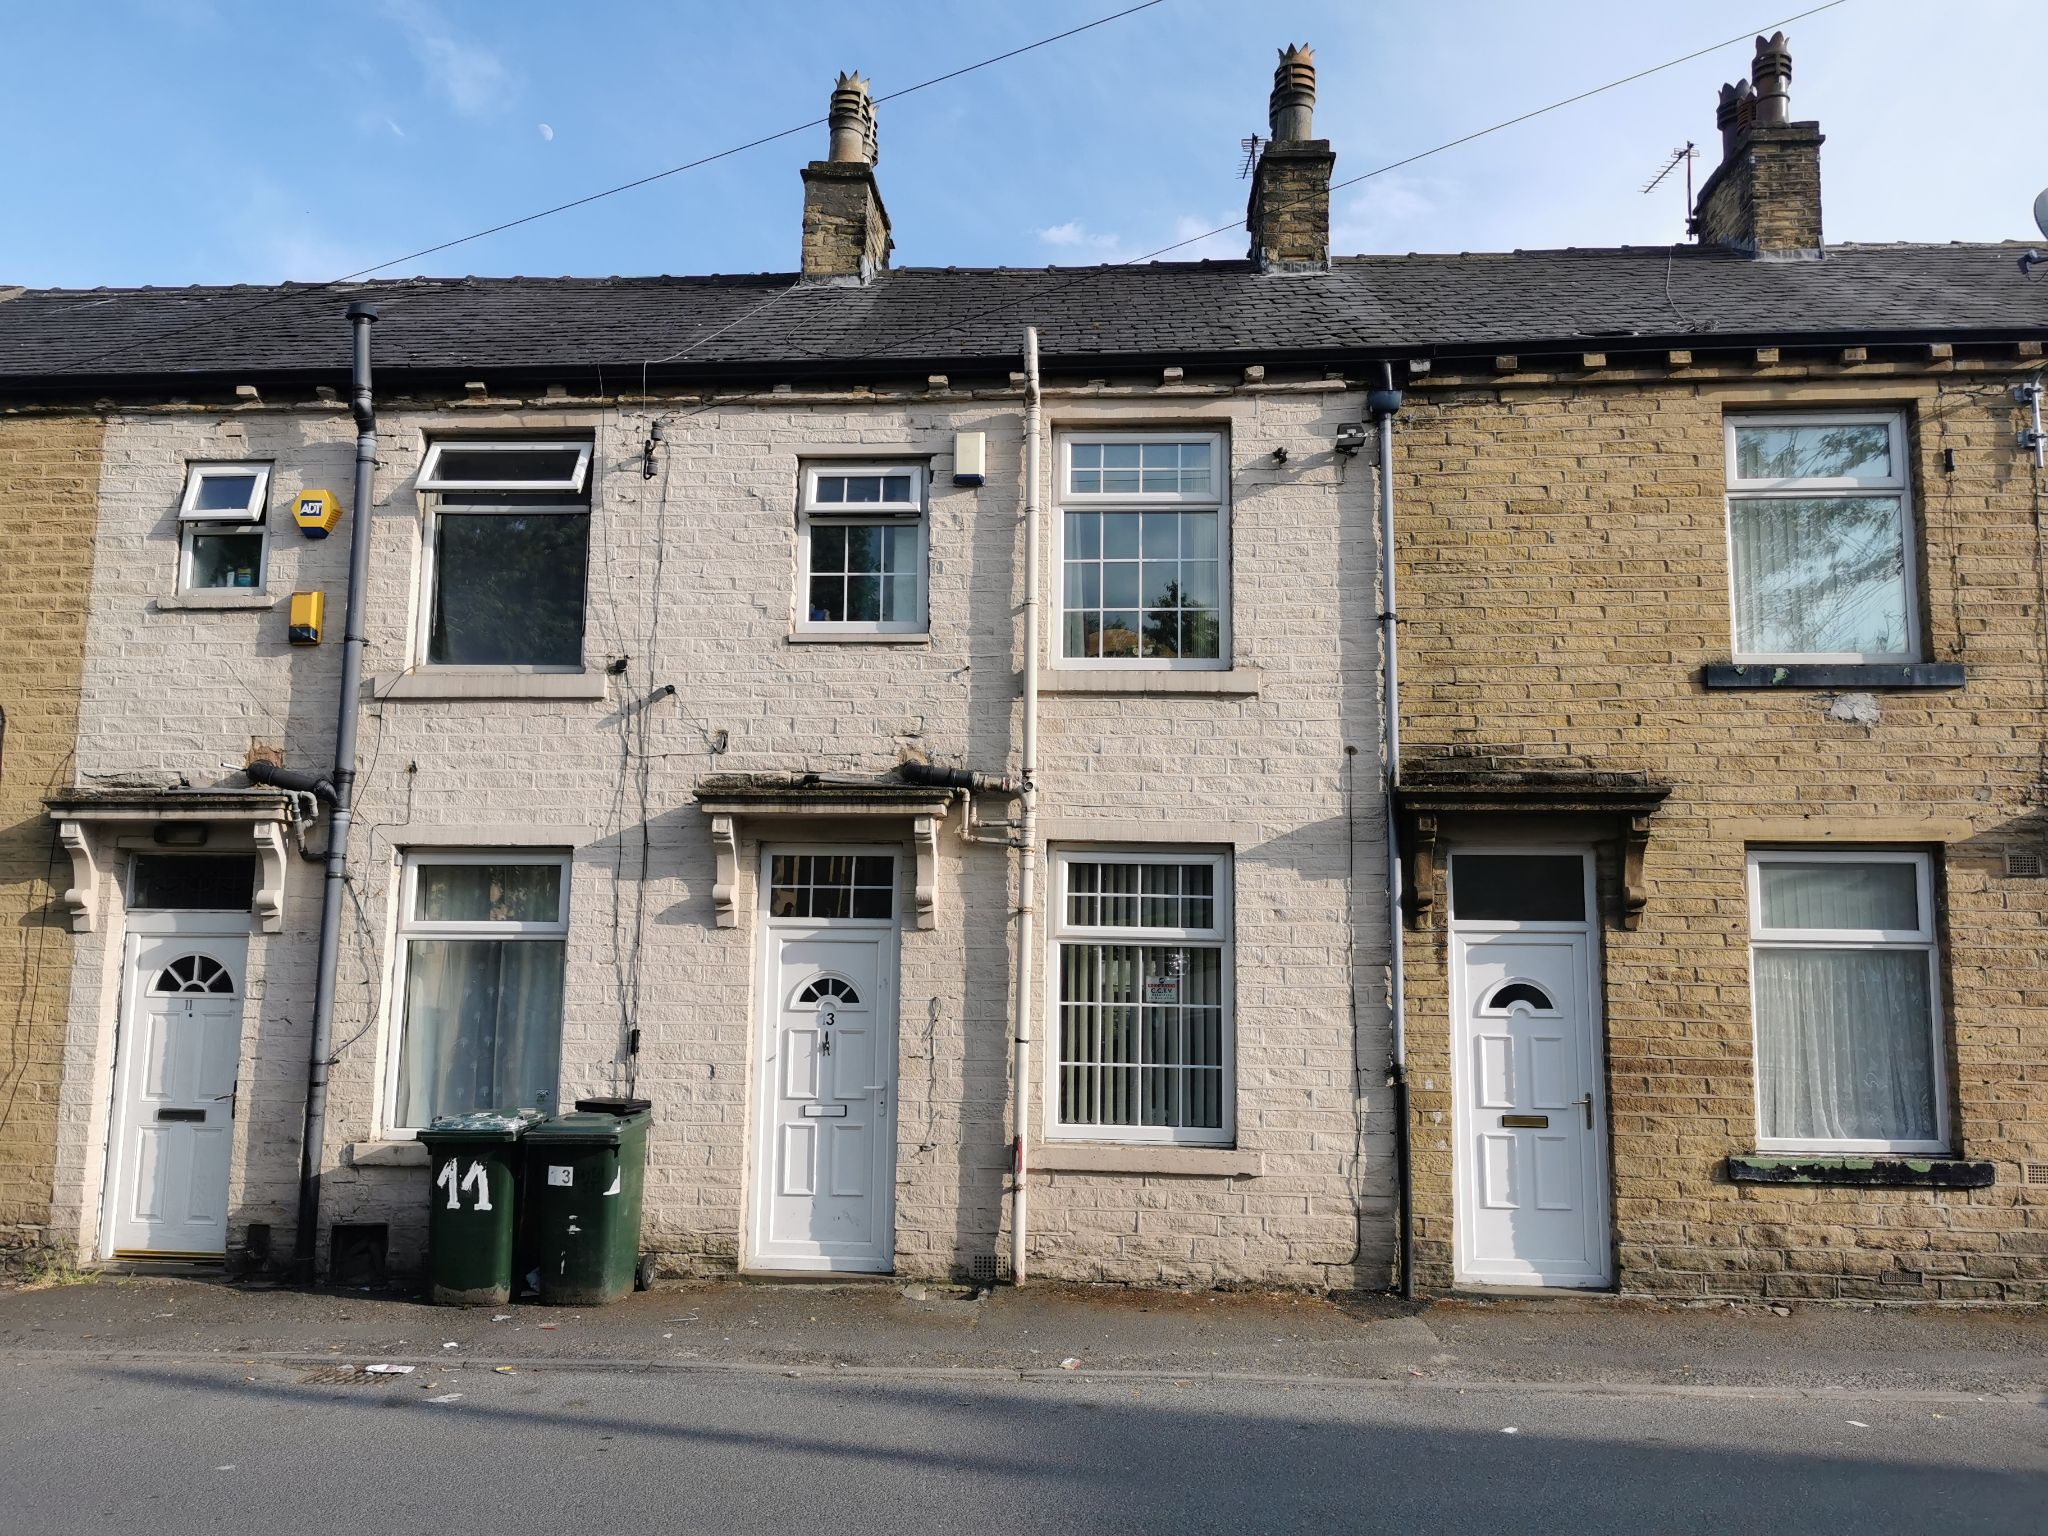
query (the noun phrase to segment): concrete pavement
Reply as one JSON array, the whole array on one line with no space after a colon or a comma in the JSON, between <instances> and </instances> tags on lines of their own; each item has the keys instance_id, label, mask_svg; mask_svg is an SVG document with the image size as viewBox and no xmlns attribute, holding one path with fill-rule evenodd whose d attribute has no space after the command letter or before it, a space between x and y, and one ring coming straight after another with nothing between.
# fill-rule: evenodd
<instances>
[{"instance_id":1,"label":"concrete pavement","mask_svg":"<svg viewBox=\"0 0 2048 1536\"><path fill-rule=\"evenodd\" d=\"M605 1309L439 1309L390 1294L291 1291L134 1277L0 1295L0 1357L47 1353L344 1360L531 1362L667 1368L844 1368L859 1371L972 1371L1014 1375L1062 1369L1259 1378L1556 1383L2027 1393L2048 1389L2048 1310L1876 1310L1813 1306L1698 1309L1587 1298L1405 1305L1385 1298L1319 1297L1288 1293L1187 1293L1053 1286L981 1293L881 1283L829 1286L711 1282L635 1295Z\"/></svg>"}]
</instances>

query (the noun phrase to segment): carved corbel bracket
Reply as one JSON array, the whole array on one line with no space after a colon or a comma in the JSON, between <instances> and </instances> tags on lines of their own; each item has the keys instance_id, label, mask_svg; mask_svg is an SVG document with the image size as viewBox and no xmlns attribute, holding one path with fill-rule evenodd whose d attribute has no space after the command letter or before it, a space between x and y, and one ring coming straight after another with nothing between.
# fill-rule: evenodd
<instances>
[{"instance_id":1,"label":"carved corbel bracket","mask_svg":"<svg viewBox=\"0 0 2048 1536\"><path fill-rule=\"evenodd\" d=\"M1408 920L1410 927L1420 929L1428 926L1439 898L1441 882L1441 869L1438 857L1439 818L1431 814L1418 814L1412 818L1408 840Z\"/></svg>"},{"instance_id":2,"label":"carved corbel bracket","mask_svg":"<svg viewBox=\"0 0 2048 1536\"><path fill-rule=\"evenodd\" d=\"M257 823L251 829L261 875L252 902L262 932L275 933L283 930L283 901L287 862L282 829L278 823Z\"/></svg>"},{"instance_id":3,"label":"carved corbel bracket","mask_svg":"<svg viewBox=\"0 0 2048 1536\"><path fill-rule=\"evenodd\" d=\"M84 824L74 819L58 822L58 839L71 858L74 883L63 893L63 900L70 910L72 932L93 932L98 896L98 872L89 835Z\"/></svg>"},{"instance_id":4,"label":"carved corbel bracket","mask_svg":"<svg viewBox=\"0 0 2048 1536\"><path fill-rule=\"evenodd\" d=\"M915 893L916 927L921 930L936 929L936 915L939 817L933 816L918 816L913 819L913 841L915 857Z\"/></svg>"},{"instance_id":5,"label":"carved corbel bracket","mask_svg":"<svg viewBox=\"0 0 2048 1536\"><path fill-rule=\"evenodd\" d=\"M711 835L716 861L715 879L712 890L716 926L726 928L739 927L739 915L736 902L738 878L738 846L736 818L730 815L715 815L710 819Z\"/></svg>"},{"instance_id":6,"label":"carved corbel bracket","mask_svg":"<svg viewBox=\"0 0 2048 1536\"><path fill-rule=\"evenodd\" d=\"M1623 872L1619 924L1625 931L1638 928L1641 913L1647 902L1647 892L1644 879L1644 863L1651 830L1651 818L1647 813L1628 816L1625 830Z\"/></svg>"}]
</instances>

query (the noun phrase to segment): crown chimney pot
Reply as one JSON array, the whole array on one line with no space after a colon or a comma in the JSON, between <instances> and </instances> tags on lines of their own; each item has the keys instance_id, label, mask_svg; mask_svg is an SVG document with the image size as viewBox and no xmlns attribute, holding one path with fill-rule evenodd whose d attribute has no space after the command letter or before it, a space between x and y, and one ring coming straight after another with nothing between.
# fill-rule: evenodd
<instances>
[{"instance_id":1,"label":"crown chimney pot","mask_svg":"<svg viewBox=\"0 0 2048 1536\"><path fill-rule=\"evenodd\" d=\"M1754 121L1759 126L1783 126L1789 122L1789 86L1792 70L1791 56L1783 32L1777 32L1769 38L1757 36L1751 74L1755 92Z\"/></svg>"},{"instance_id":2,"label":"crown chimney pot","mask_svg":"<svg viewBox=\"0 0 2048 1536\"><path fill-rule=\"evenodd\" d=\"M1306 141L1313 138L1312 118L1316 95L1316 74L1312 49L1304 45L1290 45L1280 51L1269 102L1269 121L1271 142L1284 143Z\"/></svg>"},{"instance_id":3,"label":"crown chimney pot","mask_svg":"<svg viewBox=\"0 0 2048 1536\"><path fill-rule=\"evenodd\" d=\"M831 97L828 115L830 142L828 157L831 162L875 164L877 160L874 110L867 81L856 73L840 73Z\"/></svg>"}]
</instances>

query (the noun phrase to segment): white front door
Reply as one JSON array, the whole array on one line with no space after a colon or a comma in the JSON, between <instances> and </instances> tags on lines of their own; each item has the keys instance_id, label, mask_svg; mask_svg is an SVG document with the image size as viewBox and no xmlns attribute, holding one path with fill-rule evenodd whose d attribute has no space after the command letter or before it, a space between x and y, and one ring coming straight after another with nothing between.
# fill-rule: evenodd
<instances>
[{"instance_id":1,"label":"white front door","mask_svg":"<svg viewBox=\"0 0 2048 1536\"><path fill-rule=\"evenodd\" d=\"M1460 928L1453 913L1456 1278L1469 1283L1589 1288L1607 1285L1611 1272L1605 1181L1605 1129L1590 923L1573 932L1553 923L1531 923L1526 932Z\"/></svg>"},{"instance_id":2,"label":"white front door","mask_svg":"<svg viewBox=\"0 0 2048 1536\"><path fill-rule=\"evenodd\" d=\"M131 937L118 1041L105 1246L110 1257L210 1257L225 1254L235 1095L242 1028L247 939L235 936L172 935Z\"/></svg>"},{"instance_id":3,"label":"white front door","mask_svg":"<svg viewBox=\"0 0 2048 1536\"><path fill-rule=\"evenodd\" d=\"M766 931L766 994L759 1034L750 1262L753 1268L887 1272L894 1267L894 1137L892 1115L896 1075L894 976L896 935L893 923L812 918L770 919Z\"/></svg>"}]
</instances>

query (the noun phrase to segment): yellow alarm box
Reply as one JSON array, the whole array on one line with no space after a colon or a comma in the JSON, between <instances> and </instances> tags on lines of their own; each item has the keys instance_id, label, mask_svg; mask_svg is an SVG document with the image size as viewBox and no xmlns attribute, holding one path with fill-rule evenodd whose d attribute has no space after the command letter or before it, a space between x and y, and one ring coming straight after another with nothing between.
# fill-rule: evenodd
<instances>
[{"instance_id":1,"label":"yellow alarm box","mask_svg":"<svg viewBox=\"0 0 2048 1536\"><path fill-rule=\"evenodd\" d=\"M300 492L293 505L293 516L300 530L309 538L325 538L335 529L342 514L340 502L332 492L320 488Z\"/></svg>"},{"instance_id":2,"label":"yellow alarm box","mask_svg":"<svg viewBox=\"0 0 2048 1536\"><path fill-rule=\"evenodd\" d=\"M321 643L324 626L324 591L296 591L290 597L288 635L289 643L295 646L311 646Z\"/></svg>"}]
</instances>

